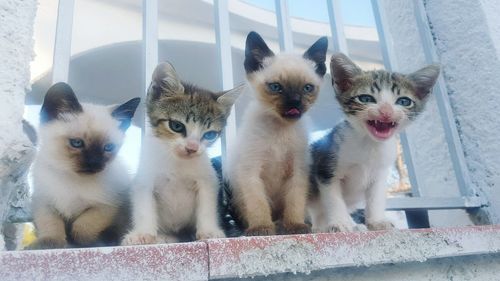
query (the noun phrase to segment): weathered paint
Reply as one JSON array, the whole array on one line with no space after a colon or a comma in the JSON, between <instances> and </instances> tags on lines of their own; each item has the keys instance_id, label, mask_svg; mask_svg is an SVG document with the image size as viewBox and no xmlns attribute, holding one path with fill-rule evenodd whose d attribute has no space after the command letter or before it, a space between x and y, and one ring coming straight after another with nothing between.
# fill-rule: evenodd
<instances>
[{"instance_id":1,"label":"weathered paint","mask_svg":"<svg viewBox=\"0 0 500 281\"><path fill-rule=\"evenodd\" d=\"M190 243L142 246L9 252L0 252L0 275L2 281L19 280L203 280L212 279L263 276L287 273L312 273L316 276L321 276L322 270L335 270L336 274L359 271L359 267L379 268L384 264L395 264L400 268L401 276L405 276L405 270L416 272L415 268L425 268L417 265L424 264L435 265L439 259L443 265L435 272L441 272L450 257L464 256L498 260L500 256L500 225L433 229L298 235L287 236L247 237L209 240ZM476 272L485 271L485 265ZM409 267L405 264L418 264Z\"/></svg>"},{"instance_id":2,"label":"weathered paint","mask_svg":"<svg viewBox=\"0 0 500 281\"><path fill-rule=\"evenodd\" d=\"M6 252L0 253L0 276L1 281L20 280L139 280L206 280L208 275L208 253L205 243L194 242L196 243L119 247L112 247L76 249Z\"/></svg>"}]
</instances>

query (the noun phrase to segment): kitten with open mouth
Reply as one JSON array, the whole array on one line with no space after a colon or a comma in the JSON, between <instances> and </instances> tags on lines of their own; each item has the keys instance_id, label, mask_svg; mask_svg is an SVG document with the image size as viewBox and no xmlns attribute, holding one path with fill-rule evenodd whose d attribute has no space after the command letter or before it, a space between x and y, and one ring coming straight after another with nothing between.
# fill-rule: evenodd
<instances>
[{"instance_id":1,"label":"kitten with open mouth","mask_svg":"<svg viewBox=\"0 0 500 281\"><path fill-rule=\"evenodd\" d=\"M350 231L365 228L355 224L349 214L366 200L365 217L368 229L374 230L389 229L394 226L385 218L385 185L391 166L395 163L397 144L396 135L413 121L423 110L429 95L439 75L440 68L436 65L431 65L407 75L380 70L374 71L362 71L357 65L344 55L339 53L332 56L331 61L332 82L337 100L346 115L346 120L334 127L331 132L311 146L313 164L311 170L311 185L308 209L314 232Z\"/></svg>"}]
</instances>

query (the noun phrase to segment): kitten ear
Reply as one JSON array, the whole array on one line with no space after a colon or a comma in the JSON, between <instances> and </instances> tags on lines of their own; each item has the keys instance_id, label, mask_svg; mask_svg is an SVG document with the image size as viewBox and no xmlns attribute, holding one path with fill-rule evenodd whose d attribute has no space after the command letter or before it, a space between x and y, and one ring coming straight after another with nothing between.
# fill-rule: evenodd
<instances>
[{"instance_id":1,"label":"kitten ear","mask_svg":"<svg viewBox=\"0 0 500 281\"><path fill-rule=\"evenodd\" d=\"M120 125L119 126L120 130L125 131L130 127L132 119L139 104L141 99L137 97L136 97L116 107L111 113L112 117L120 121Z\"/></svg>"},{"instance_id":2,"label":"kitten ear","mask_svg":"<svg viewBox=\"0 0 500 281\"><path fill-rule=\"evenodd\" d=\"M243 91L245 89L246 85L244 82L243 84L239 85L231 90L225 91L221 93L220 94L217 99L217 102L229 108L232 106Z\"/></svg>"},{"instance_id":3,"label":"kitten ear","mask_svg":"<svg viewBox=\"0 0 500 281\"><path fill-rule=\"evenodd\" d=\"M154 100L158 99L161 95L173 96L184 92L184 88L173 66L168 62L164 62L157 65L153 73L151 85L148 91L148 95L151 95L151 98Z\"/></svg>"},{"instance_id":4,"label":"kitten ear","mask_svg":"<svg viewBox=\"0 0 500 281\"><path fill-rule=\"evenodd\" d=\"M440 65L434 64L425 67L413 73L406 75L406 78L410 80L413 84L415 88L415 92L420 99L426 98L431 91L433 86L434 86L440 73Z\"/></svg>"},{"instance_id":5,"label":"kitten ear","mask_svg":"<svg viewBox=\"0 0 500 281\"><path fill-rule=\"evenodd\" d=\"M335 89L341 93L348 91L352 86L354 77L361 74L362 70L352 61L348 57L342 53L337 53L332 55L330 64L330 68L332 77L332 83Z\"/></svg>"},{"instance_id":6,"label":"kitten ear","mask_svg":"<svg viewBox=\"0 0 500 281\"><path fill-rule=\"evenodd\" d=\"M261 69L263 65L262 64L265 58L268 57L274 56L274 54L268 47L265 42L259 34L253 31L251 31L247 36L246 41L245 56L244 67L247 74L257 71Z\"/></svg>"},{"instance_id":7,"label":"kitten ear","mask_svg":"<svg viewBox=\"0 0 500 281\"><path fill-rule=\"evenodd\" d=\"M322 37L316 41L303 55L304 58L307 59L314 61L316 63L315 70L318 75L322 77L323 77L326 72L326 67L325 62L326 58L326 54L328 46L328 41L327 37Z\"/></svg>"},{"instance_id":8,"label":"kitten ear","mask_svg":"<svg viewBox=\"0 0 500 281\"><path fill-rule=\"evenodd\" d=\"M40 113L40 122L43 124L55 119L59 118L61 114L66 113L79 113L83 111L82 107L77 98L71 87L67 84L63 82L59 82L50 87L45 96L43 104Z\"/></svg>"}]
</instances>

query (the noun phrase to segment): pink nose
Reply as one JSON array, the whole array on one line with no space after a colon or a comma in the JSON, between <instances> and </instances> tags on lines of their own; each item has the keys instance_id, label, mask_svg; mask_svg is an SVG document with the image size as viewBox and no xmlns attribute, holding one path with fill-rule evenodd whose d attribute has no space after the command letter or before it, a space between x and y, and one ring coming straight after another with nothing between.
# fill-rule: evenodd
<instances>
[{"instance_id":1,"label":"pink nose","mask_svg":"<svg viewBox=\"0 0 500 281\"><path fill-rule=\"evenodd\" d=\"M185 149L188 154L191 154L197 152L199 148L199 143L195 141L188 140L186 144Z\"/></svg>"},{"instance_id":2,"label":"pink nose","mask_svg":"<svg viewBox=\"0 0 500 281\"><path fill-rule=\"evenodd\" d=\"M393 114L393 109L391 105L389 104L384 104L380 106L378 110L382 119L387 120L391 119Z\"/></svg>"}]
</instances>

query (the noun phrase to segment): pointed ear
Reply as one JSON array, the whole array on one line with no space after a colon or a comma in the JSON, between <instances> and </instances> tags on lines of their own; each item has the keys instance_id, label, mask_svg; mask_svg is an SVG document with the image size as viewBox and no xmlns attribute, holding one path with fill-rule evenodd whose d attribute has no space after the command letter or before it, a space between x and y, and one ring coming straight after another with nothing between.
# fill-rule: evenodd
<instances>
[{"instance_id":1,"label":"pointed ear","mask_svg":"<svg viewBox=\"0 0 500 281\"><path fill-rule=\"evenodd\" d=\"M327 37L322 37L316 41L303 55L304 58L307 59L314 61L316 63L315 70L318 75L322 77L323 77L326 72L326 67L325 62L326 58L326 54L328 47L328 41Z\"/></svg>"},{"instance_id":2,"label":"pointed ear","mask_svg":"<svg viewBox=\"0 0 500 281\"><path fill-rule=\"evenodd\" d=\"M362 70L352 61L345 55L341 53L337 53L332 55L330 65L331 74L332 78L332 83L335 89L340 93L345 92L351 89L354 78L359 75L362 74Z\"/></svg>"},{"instance_id":3,"label":"pointed ear","mask_svg":"<svg viewBox=\"0 0 500 281\"><path fill-rule=\"evenodd\" d=\"M244 66L247 74L257 71L261 69L263 65L262 64L266 57L274 56L274 54L268 47L265 42L259 34L253 31L251 31L247 36L246 40L245 57Z\"/></svg>"},{"instance_id":4,"label":"pointed ear","mask_svg":"<svg viewBox=\"0 0 500 281\"><path fill-rule=\"evenodd\" d=\"M83 111L82 107L77 98L71 87L67 83L59 82L50 87L45 96L43 104L40 113L40 122L43 124L55 119L59 118L61 114L66 113L79 113Z\"/></svg>"},{"instance_id":5,"label":"pointed ear","mask_svg":"<svg viewBox=\"0 0 500 281\"><path fill-rule=\"evenodd\" d=\"M230 90L220 93L217 99L217 102L223 105L228 108L232 108L231 107L235 102L240 95L244 90L246 88L246 84L244 83Z\"/></svg>"},{"instance_id":6,"label":"pointed ear","mask_svg":"<svg viewBox=\"0 0 500 281\"><path fill-rule=\"evenodd\" d=\"M123 131L125 131L130 127L132 119L139 104L141 99L137 97L136 97L120 105L113 109L112 113L111 114L113 118L117 119L120 123L119 128Z\"/></svg>"},{"instance_id":7,"label":"pointed ear","mask_svg":"<svg viewBox=\"0 0 500 281\"><path fill-rule=\"evenodd\" d=\"M406 76L406 78L410 80L413 84L415 88L415 92L420 99L425 99L431 91L436 82L440 72L440 65L434 64L425 67L417 71Z\"/></svg>"},{"instance_id":8,"label":"pointed ear","mask_svg":"<svg viewBox=\"0 0 500 281\"><path fill-rule=\"evenodd\" d=\"M172 96L184 93L184 88L181 81L178 76L173 66L168 62L163 62L158 65L155 69L152 76L152 81L150 86L148 90L148 95L150 95L152 100L157 100L161 95Z\"/></svg>"}]
</instances>

